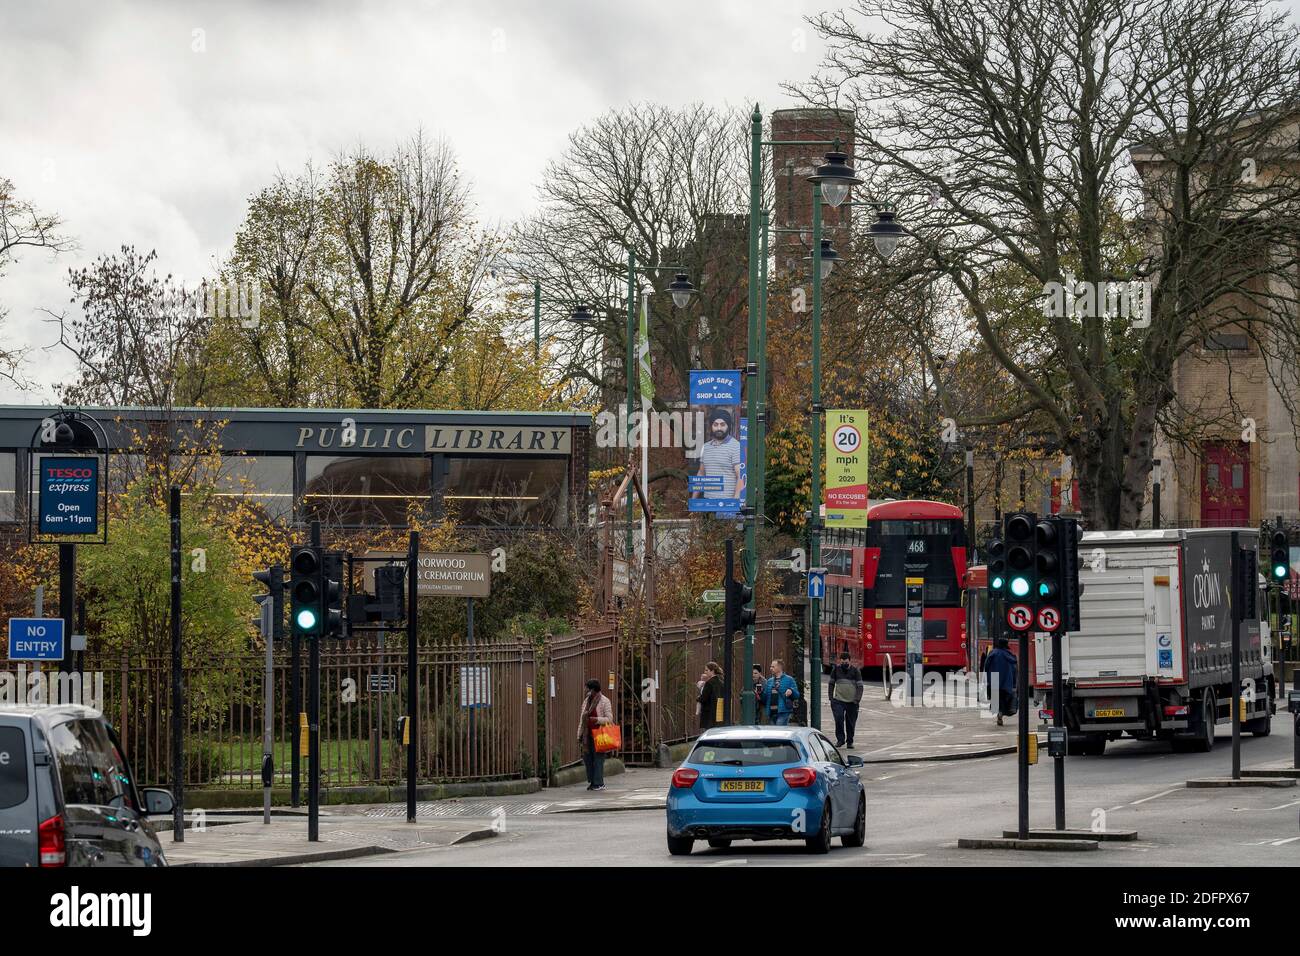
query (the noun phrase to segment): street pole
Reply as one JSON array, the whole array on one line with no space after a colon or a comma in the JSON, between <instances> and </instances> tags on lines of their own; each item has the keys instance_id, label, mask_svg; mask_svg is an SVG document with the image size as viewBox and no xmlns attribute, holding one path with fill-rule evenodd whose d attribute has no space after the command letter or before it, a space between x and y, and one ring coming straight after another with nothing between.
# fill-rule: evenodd
<instances>
[{"instance_id":1,"label":"street pole","mask_svg":"<svg viewBox=\"0 0 1300 956\"><path fill-rule=\"evenodd\" d=\"M967 516L967 537L966 558L968 566L973 563L976 544L975 506L973 491L974 477L974 449L968 446L965 455L965 492Z\"/></svg>"},{"instance_id":2,"label":"street pole","mask_svg":"<svg viewBox=\"0 0 1300 956\"><path fill-rule=\"evenodd\" d=\"M409 536L407 567L407 726L409 737L407 752L407 820L413 824L416 820L416 789L418 742L418 662L417 649L418 573L419 535L418 531L411 531Z\"/></svg>"},{"instance_id":3,"label":"street pole","mask_svg":"<svg viewBox=\"0 0 1300 956\"><path fill-rule=\"evenodd\" d=\"M1242 558L1238 532L1234 531L1232 537L1233 606L1231 615L1232 629L1231 644L1232 648L1231 671L1232 690L1231 701L1232 780L1241 780L1240 753L1240 709L1241 705L1240 644L1240 633L1245 617L1242 610L1246 595L1237 592L1242 576L1240 569ZM1214 720L1214 714L1206 714L1203 718L1211 723L1211 734Z\"/></svg>"},{"instance_id":4,"label":"street pole","mask_svg":"<svg viewBox=\"0 0 1300 956\"><path fill-rule=\"evenodd\" d=\"M1053 727L1061 728L1065 727L1063 697L1062 656L1062 631L1058 628L1051 632L1052 648L1053 697ZM1055 821L1055 828L1060 831L1065 829L1065 756L1059 753L1054 759ZM1021 711L1027 713L1027 705L1022 702Z\"/></svg>"},{"instance_id":5,"label":"street pole","mask_svg":"<svg viewBox=\"0 0 1300 956\"><path fill-rule=\"evenodd\" d=\"M57 673L68 673L71 667L69 660L71 640L70 635L74 632L75 614L76 555L76 544L61 543L58 547L60 576L59 580L60 616L64 622L65 644L65 655L57 664Z\"/></svg>"},{"instance_id":6,"label":"street pole","mask_svg":"<svg viewBox=\"0 0 1300 956\"><path fill-rule=\"evenodd\" d=\"M751 165L750 172L749 273L747 330L746 401L750 437L747 443L745 498L745 541L743 561L743 572L747 586L756 589L757 555L758 490L756 481L765 464L760 457L758 409L759 394L762 387L759 312L763 298L759 270L759 248L761 188L761 143L762 125L761 114L756 105L751 117ZM754 629L750 624L745 628L743 659L746 675L752 674ZM749 695L745 695L743 705L743 720L747 725L753 722L753 704ZM730 556L732 545L728 538L728 574L731 574ZM726 651L730 654L731 638L729 634ZM727 674L730 682L730 667L728 663Z\"/></svg>"},{"instance_id":7,"label":"street pole","mask_svg":"<svg viewBox=\"0 0 1300 956\"><path fill-rule=\"evenodd\" d=\"M269 825L271 821L271 813L273 774L273 747L274 691L273 687L274 667L273 655L274 641L274 625L272 619L274 599L268 594L262 600L260 608L261 613L260 628L265 644L264 724L263 746L263 776L264 824Z\"/></svg>"},{"instance_id":8,"label":"street pole","mask_svg":"<svg viewBox=\"0 0 1300 956\"><path fill-rule=\"evenodd\" d=\"M1152 527L1156 530L1160 529L1161 523L1161 460L1155 459L1153 469L1152 514Z\"/></svg>"},{"instance_id":9,"label":"street pole","mask_svg":"<svg viewBox=\"0 0 1300 956\"><path fill-rule=\"evenodd\" d=\"M319 727L320 713L320 626L315 637L309 638L308 711L308 759L309 763L308 778L308 842L319 842L320 741ZM310 534L312 547L319 549L321 545L321 530L319 521L312 521Z\"/></svg>"},{"instance_id":10,"label":"street pole","mask_svg":"<svg viewBox=\"0 0 1300 956\"><path fill-rule=\"evenodd\" d=\"M1029 725L1028 702L1029 685L1028 672L1028 637L1026 631L1019 631L1018 636L1017 687L1018 713L1018 839L1028 840L1029 822L1029 761L1028 747Z\"/></svg>"},{"instance_id":11,"label":"street pole","mask_svg":"<svg viewBox=\"0 0 1300 956\"><path fill-rule=\"evenodd\" d=\"M184 843L184 807L183 716L184 700L182 667L181 598L181 507L179 487L171 486L169 493L169 510L171 561L170 612L172 684L171 691L171 755L174 805L173 818L173 842Z\"/></svg>"},{"instance_id":12,"label":"street pole","mask_svg":"<svg viewBox=\"0 0 1300 956\"><path fill-rule=\"evenodd\" d=\"M541 296L541 285L539 280L534 280L533 289L534 351L535 364L540 361L540 318Z\"/></svg>"},{"instance_id":13,"label":"street pole","mask_svg":"<svg viewBox=\"0 0 1300 956\"><path fill-rule=\"evenodd\" d=\"M301 645L297 627L290 627L290 669L289 678L291 753L291 803L293 808L299 808L301 801L300 751L301 747L302 703L301 680ZM282 597L281 604L276 613L276 622L278 627L283 618Z\"/></svg>"},{"instance_id":14,"label":"street pole","mask_svg":"<svg viewBox=\"0 0 1300 956\"><path fill-rule=\"evenodd\" d=\"M810 527L811 533L811 567L821 567L821 436L822 428L821 413L820 364L822 288L821 275L822 204L821 183L813 183L812 279L813 295L812 335L812 400L810 412L810 429L812 442L811 463ZM820 599L811 599L812 685L816 690L810 693L810 725L820 728L820 691L821 669L820 622Z\"/></svg>"},{"instance_id":15,"label":"street pole","mask_svg":"<svg viewBox=\"0 0 1300 956\"><path fill-rule=\"evenodd\" d=\"M1026 470L1022 465L1019 469L1019 494L1017 510L1024 512L1026 504Z\"/></svg>"},{"instance_id":16,"label":"street pole","mask_svg":"<svg viewBox=\"0 0 1300 956\"><path fill-rule=\"evenodd\" d=\"M723 658L724 679L723 702L724 706L723 721L724 725L732 725L732 700L734 655L733 651L734 633L730 629L732 621L730 613L724 613L724 635ZM731 596L733 588L731 583L734 579L734 540L729 537L725 543L725 567L724 586L727 591L726 612L731 612L732 608ZM745 711L747 715L753 707L747 705ZM748 716L744 719L746 724L753 723ZM745 694L746 699L753 695Z\"/></svg>"},{"instance_id":17,"label":"street pole","mask_svg":"<svg viewBox=\"0 0 1300 956\"><path fill-rule=\"evenodd\" d=\"M629 449L629 464L631 460L630 454L634 409L634 345L636 337L635 294L635 251L629 248L628 253L627 291L626 370L627 396L626 400L628 429L626 445ZM629 481L627 490L626 511L626 532L625 536L626 558L630 567L633 560L633 535L632 524L634 505L634 485Z\"/></svg>"},{"instance_id":18,"label":"street pole","mask_svg":"<svg viewBox=\"0 0 1300 956\"><path fill-rule=\"evenodd\" d=\"M479 680L474 651L474 599L470 596L467 600L467 639L470 664L469 672L470 678L470 688L467 697L469 705L468 725L469 737L469 772L472 777L475 772L475 759L476 739L475 714L478 701Z\"/></svg>"}]
</instances>

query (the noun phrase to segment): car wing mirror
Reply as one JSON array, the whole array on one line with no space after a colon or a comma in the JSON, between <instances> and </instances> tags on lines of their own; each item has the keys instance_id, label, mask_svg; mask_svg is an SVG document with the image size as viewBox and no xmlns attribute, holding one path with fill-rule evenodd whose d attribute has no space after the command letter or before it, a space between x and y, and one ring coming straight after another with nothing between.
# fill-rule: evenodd
<instances>
[{"instance_id":1,"label":"car wing mirror","mask_svg":"<svg viewBox=\"0 0 1300 956\"><path fill-rule=\"evenodd\" d=\"M143 793L146 814L164 816L173 812L175 808L175 801L171 791L161 788L144 788Z\"/></svg>"},{"instance_id":2,"label":"car wing mirror","mask_svg":"<svg viewBox=\"0 0 1300 956\"><path fill-rule=\"evenodd\" d=\"M859 768L865 766L865 762L861 757L854 755L849 755L847 758L847 763L850 768Z\"/></svg>"}]
</instances>

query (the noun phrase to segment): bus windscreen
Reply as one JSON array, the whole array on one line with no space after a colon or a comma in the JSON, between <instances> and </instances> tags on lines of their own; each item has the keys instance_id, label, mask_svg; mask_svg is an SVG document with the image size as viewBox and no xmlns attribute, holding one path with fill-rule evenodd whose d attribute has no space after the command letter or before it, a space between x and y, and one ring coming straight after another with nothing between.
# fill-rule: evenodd
<instances>
[{"instance_id":1,"label":"bus windscreen","mask_svg":"<svg viewBox=\"0 0 1300 956\"><path fill-rule=\"evenodd\" d=\"M902 607L905 603L905 578L922 576L925 580L924 601L927 607L955 607L961 604L961 593L952 556L952 547L965 545L953 537L958 531L959 523L946 520L890 520L878 521L875 526L875 543L881 548L871 603L877 607Z\"/></svg>"}]
</instances>

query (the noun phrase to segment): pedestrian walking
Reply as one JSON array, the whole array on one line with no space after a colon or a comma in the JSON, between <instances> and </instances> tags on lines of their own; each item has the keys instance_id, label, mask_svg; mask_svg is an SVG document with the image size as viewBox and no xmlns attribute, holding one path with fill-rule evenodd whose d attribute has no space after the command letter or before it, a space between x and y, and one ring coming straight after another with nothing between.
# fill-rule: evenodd
<instances>
[{"instance_id":1,"label":"pedestrian walking","mask_svg":"<svg viewBox=\"0 0 1300 956\"><path fill-rule=\"evenodd\" d=\"M612 705L609 699L602 694L599 680L591 679L586 682L587 695L584 700L580 718L578 741L581 749L588 782L587 790L596 791L606 790L603 777L603 766L607 754L597 752L594 739L593 732L596 727L613 723Z\"/></svg>"},{"instance_id":2,"label":"pedestrian walking","mask_svg":"<svg viewBox=\"0 0 1300 956\"><path fill-rule=\"evenodd\" d=\"M754 722L757 726L762 724L764 690L766 682L761 665L753 665L751 678L754 702L753 706Z\"/></svg>"},{"instance_id":3,"label":"pedestrian walking","mask_svg":"<svg viewBox=\"0 0 1300 956\"><path fill-rule=\"evenodd\" d=\"M699 727L701 732L722 723L722 716L719 712L724 692L722 669L716 662L710 661L705 666L697 699L699 718Z\"/></svg>"},{"instance_id":4,"label":"pedestrian walking","mask_svg":"<svg viewBox=\"0 0 1300 956\"><path fill-rule=\"evenodd\" d=\"M1000 636L984 659L983 668L989 688L990 709L996 713L998 726L1004 725L1004 717L1017 713L1016 689L1017 659L1009 650L1007 639Z\"/></svg>"},{"instance_id":5,"label":"pedestrian walking","mask_svg":"<svg viewBox=\"0 0 1300 956\"><path fill-rule=\"evenodd\" d=\"M840 654L839 661L833 668L828 680L828 692L835 725L836 745L854 748L854 733L864 687L860 671L850 663L850 654L846 651Z\"/></svg>"},{"instance_id":6,"label":"pedestrian walking","mask_svg":"<svg viewBox=\"0 0 1300 956\"><path fill-rule=\"evenodd\" d=\"M783 660L777 659L772 661L769 669L771 676L765 681L762 701L769 715L770 724L780 726L788 726L800 696L796 682L792 676L785 672Z\"/></svg>"}]
</instances>

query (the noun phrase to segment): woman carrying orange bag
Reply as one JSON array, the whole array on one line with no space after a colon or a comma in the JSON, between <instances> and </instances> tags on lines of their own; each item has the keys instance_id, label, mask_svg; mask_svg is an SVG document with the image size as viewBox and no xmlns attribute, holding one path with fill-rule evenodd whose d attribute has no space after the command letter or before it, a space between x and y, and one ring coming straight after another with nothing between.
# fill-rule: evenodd
<instances>
[{"instance_id":1,"label":"woman carrying orange bag","mask_svg":"<svg viewBox=\"0 0 1300 956\"><path fill-rule=\"evenodd\" d=\"M587 789L593 791L602 791L606 789L603 778L603 765L607 754L597 751L594 736L594 728L613 724L612 705L609 699L602 694L599 680L591 679L586 682L587 693L581 713L578 739L589 784Z\"/></svg>"}]
</instances>

